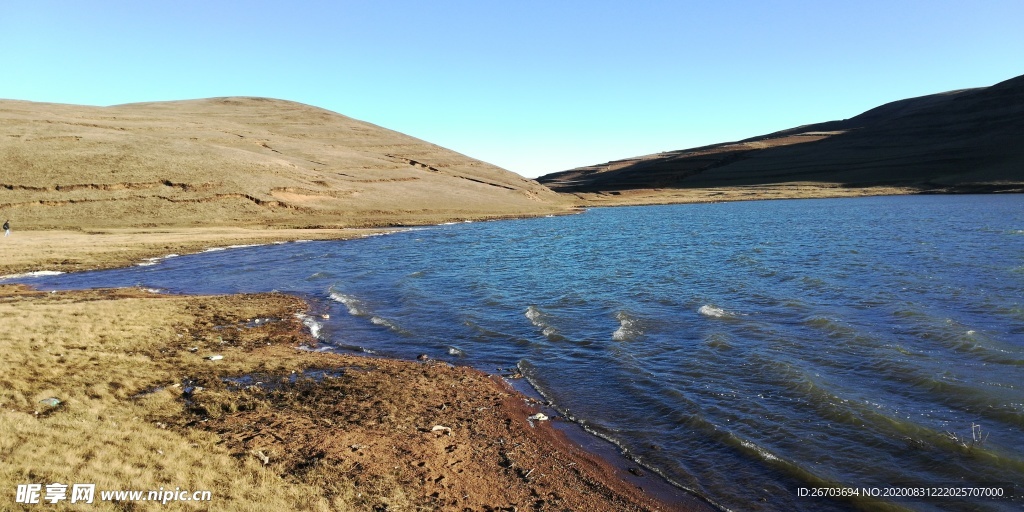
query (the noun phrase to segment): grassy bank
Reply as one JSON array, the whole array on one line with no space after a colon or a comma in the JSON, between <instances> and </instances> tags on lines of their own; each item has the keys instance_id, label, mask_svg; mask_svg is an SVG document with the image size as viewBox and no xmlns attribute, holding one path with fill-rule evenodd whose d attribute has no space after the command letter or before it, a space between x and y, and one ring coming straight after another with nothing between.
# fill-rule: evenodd
<instances>
[{"instance_id":1,"label":"grassy bank","mask_svg":"<svg viewBox=\"0 0 1024 512\"><path fill-rule=\"evenodd\" d=\"M10 284L0 287L0 316L6 322L0 338L0 439L0 509L17 509L14 492L19 484L96 483L96 510L146 510L167 508L150 502L99 502L99 490L155 489L210 490L212 501L175 502L168 505L182 510L576 510L663 510L684 507L659 504L617 477L616 469L576 448L547 422L528 422L535 409L498 378L441 363L405 362L317 352L298 348L315 344L297 316L306 306L298 298L274 294L203 297L164 296L137 290L103 290L48 293ZM46 507L53 510L82 508L66 501Z\"/></svg>"}]
</instances>

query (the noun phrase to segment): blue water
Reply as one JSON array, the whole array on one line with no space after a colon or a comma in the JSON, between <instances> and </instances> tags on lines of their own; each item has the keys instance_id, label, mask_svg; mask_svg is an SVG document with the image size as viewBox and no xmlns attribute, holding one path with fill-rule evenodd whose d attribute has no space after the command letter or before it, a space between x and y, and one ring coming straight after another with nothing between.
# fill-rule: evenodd
<instances>
[{"instance_id":1,"label":"blue water","mask_svg":"<svg viewBox=\"0 0 1024 512\"><path fill-rule=\"evenodd\" d=\"M629 457L725 507L737 510L817 510L874 509L884 502L915 510L1020 510L1022 501L911 501L811 499L798 496L797 489L834 482L851 486L1016 484L1016 492L1024 495L1024 195L991 196L927 196L756 202L602 209L575 216L430 227L354 241L293 243L170 258L151 266L22 280L43 289L124 286L155 288L171 293L290 292L309 298L316 313L330 313L319 334L326 346L410 359L421 353L493 372L518 366L563 415L619 445Z\"/></svg>"}]
</instances>

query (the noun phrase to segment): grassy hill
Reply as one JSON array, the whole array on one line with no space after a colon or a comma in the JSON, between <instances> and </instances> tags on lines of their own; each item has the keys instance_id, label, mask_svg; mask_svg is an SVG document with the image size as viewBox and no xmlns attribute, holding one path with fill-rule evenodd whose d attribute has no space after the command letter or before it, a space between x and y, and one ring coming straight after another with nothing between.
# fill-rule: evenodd
<instances>
[{"instance_id":1,"label":"grassy hill","mask_svg":"<svg viewBox=\"0 0 1024 512\"><path fill-rule=\"evenodd\" d=\"M562 193L617 193L647 190L646 199L649 203L656 188L668 196L684 190L790 186L848 195L850 189L884 188L905 192L973 192L1024 191L1024 75L986 88L963 90L891 102L849 119L799 127L741 141L625 159L542 176L538 181Z\"/></svg>"},{"instance_id":2,"label":"grassy hill","mask_svg":"<svg viewBox=\"0 0 1024 512\"><path fill-rule=\"evenodd\" d=\"M17 229L52 229L188 227L198 226L349 227L434 223L449 220L545 214L564 211L561 199L545 187L497 167L405 135L312 106L274 99L236 97L95 107L0 100L0 216L11 219Z\"/></svg>"}]
</instances>

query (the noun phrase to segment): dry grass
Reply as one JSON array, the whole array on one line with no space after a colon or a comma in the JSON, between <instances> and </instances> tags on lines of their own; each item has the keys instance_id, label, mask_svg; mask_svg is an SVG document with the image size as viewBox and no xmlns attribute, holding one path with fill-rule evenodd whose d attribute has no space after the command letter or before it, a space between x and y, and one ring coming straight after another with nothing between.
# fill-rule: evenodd
<instances>
[{"instance_id":1,"label":"dry grass","mask_svg":"<svg viewBox=\"0 0 1024 512\"><path fill-rule=\"evenodd\" d=\"M790 199L832 198L916 194L920 191L902 187L866 187L850 188L835 184L799 183L773 185L757 185L692 189L675 189L671 188L626 190L611 192L590 192L564 193L575 205L581 207L604 206L622 206L721 202L735 201Z\"/></svg>"},{"instance_id":2,"label":"dry grass","mask_svg":"<svg viewBox=\"0 0 1024 512\"><path fill-rule=\"evenodd\" d=\"M0 488L5 489L3 501L12 500L15 487L23 483L95 483L98 489L169 489L214 490L213 503L178 503L177 507L188 510L329 510L329 505L318 490L300 482L289 482L252 460L238 460L220 446L218 437L199 429L167 429L168 422L182 415L180 383L184 375L200 372L214 363L189 352L168 350L181 342L202 343L185 330L196 330L187 308L229 299L132 297L133 292L99 293L95 292L49 293L31 300L7 296L0 304L0 313L5 325L0 337L0 348L6 356L0 361L0 452ZM54 397L62 401L56 408L45 405L41 400ZM94 508L121 509L108 503ZM163 385L158 392L139 394ZM239 353L239 349L227 347L227 353ZM240 359L228 366L245 365Z\"/></svg>"},{"instance_id":3,"label":"dry grass","mask_svg":"<svg viewBox=\"0 0 1024 512\"><path fill-rule=\"evenodd\" d=\"M15 229L82 229L227 226L306 228L373 227L553 213L563 211L561 199L546 187L494 166L405 135L321 109L291 102L261 98L217 98L213 99L94 107L0 100L0 215L12 219Z\"/></svg>"},{"instance_id":4,"label":"dry grass","mask_svg":"<svg viewBox=\"0 0 1024 512\"><path fill-rule=\"evenodd\" d=\"M167 296L136 290L99 290L45 293L14 285L0 285L0 352L0 490L0 510L18 509L14 499L18 484L97 484L96 510L164 510L165 504L99 501L99 491L175 489L212 492L212 502L175 502L175 510L259 511L266 510L512 510L517 509L603 511L703 510L695 499L665 506L618 478L619 470L581 451L550 425L527 425L536 410L501 381L474 370L442 364L392 361L295 349L312 341L296 314L306 305L295 297L273 294L202 297ZM82 509L65 501L57 505L29 505L54 510ZM242 375L262 382L233 383ZM43 402L53 397L61 401L56 407Z\"/></svg>"}]
</instances>

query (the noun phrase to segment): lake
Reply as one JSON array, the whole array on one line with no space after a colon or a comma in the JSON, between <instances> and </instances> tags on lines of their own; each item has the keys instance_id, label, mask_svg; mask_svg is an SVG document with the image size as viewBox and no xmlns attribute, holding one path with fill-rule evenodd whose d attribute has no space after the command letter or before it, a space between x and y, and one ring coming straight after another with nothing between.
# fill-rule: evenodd
<instances>
[{"instance_id":1,"label":"lake","mask_svg":"<svg viewBox=\"0 0 1024 512\"><path fill-rule=\"evenodd\" d=\"M125 269L19 279L42 289L137 286L173 293L288 292L308 298L315 313L331 317L313 326L324 347L409 359L421 354L494 373L520 371L563 417L616 444L628 457L727 508L738 510L843 510L893 504L912 510L1020 510L1022 500L902 499L864 496L871 487L986 487L1015 482L1018 495L1024 488L1024 195L920 196L749 202L596 209L581 215L429 227L351 241L293 243L213 251ZM861 496L834 499L800 495L802 490L831 484L865 489Z\"/></svg>"}]
</instances>

